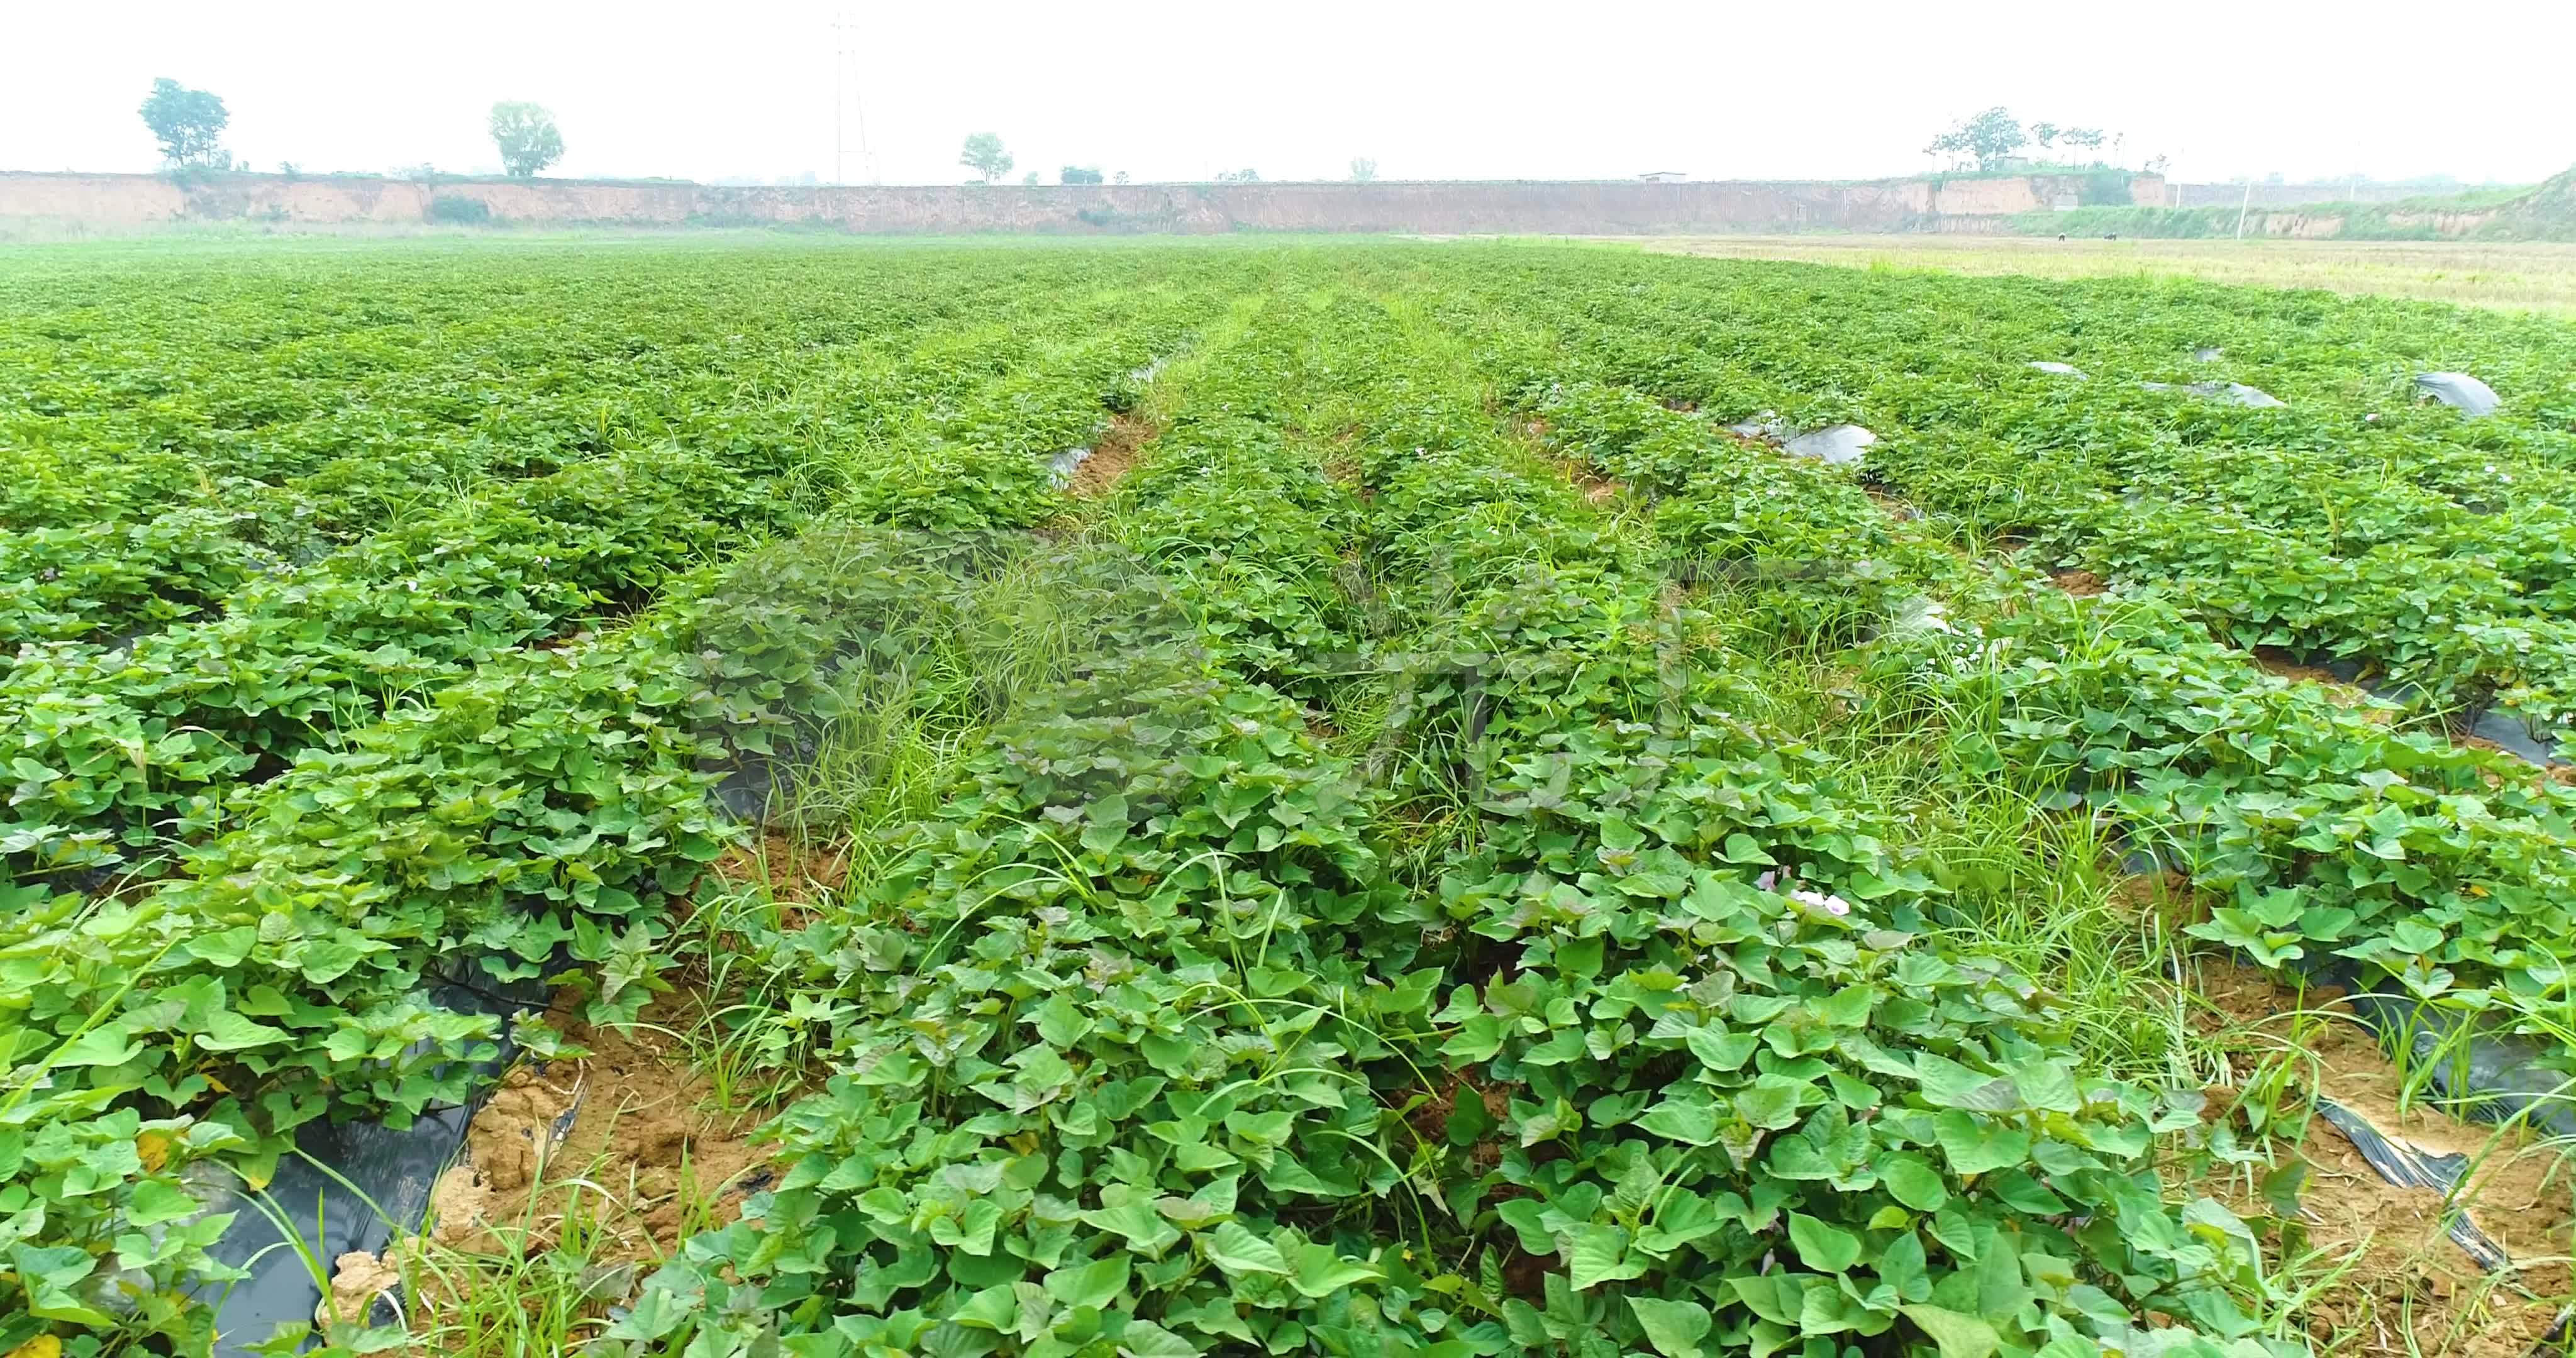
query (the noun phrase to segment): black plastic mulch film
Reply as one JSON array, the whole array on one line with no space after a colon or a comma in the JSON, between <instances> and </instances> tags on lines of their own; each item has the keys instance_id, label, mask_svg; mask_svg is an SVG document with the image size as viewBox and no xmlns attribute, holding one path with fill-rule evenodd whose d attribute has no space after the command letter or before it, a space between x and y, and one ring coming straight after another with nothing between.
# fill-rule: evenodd
<instances>
[{"instance_id":1,"label":"black plastic mulch film","mask_svg":"<svg viewBox=\"0 0 2576 1358\"><path fill-rule=\"evenodd\" d=\"M216 1355L242 1355L282 1324L314 1321L333 1262L344 1253L381 1253L399 1224L423 1219L435 1181L460 1153L479 1102L426 1111L402 1132L371 1122L309 1124L265 1191L298 1232L300 1245L287 1241L266 1213L246 1208L212 1253L251 1272L222 1297ZM2563 1076L2546 1068L2539 1043L2501 1034L2476 1037L2432 1064L2431 1087L2444 1104L2499 1123L2517 1117L2554 1136L2576 1138L2576 1105ZM2320 1095L2317 1110L2391 1184L2450 1194L2470 1167L2466 1156L2428 1153L2374 1126L2358 1113ZM2411 1040L2415 1057L2431 1062L2465 1019L2426 1007L2401 993L2354 988L2346 1002L2385 1045ZM1874 435L1853 425L1796 435L1773 420L1736 426L1745 435L1782 441L1798 453L1832 463L1856 462ZM445 1008L501 1016L545 1003L541 986L515 995L448 982L432 988L430 997ZM2467 732L2542 766L2568 763L2523 724L2497 713L2481 713ZM2428 373L2417 377L2418 390L2475 418L2495 410L2499 399L2485 383L2461 373ZM2510 1265L2505 1252L2462 1210L2451 1213L2447 1234L2480 1268L2492 1272ZM752 812L775 793L755 771L719 796L737 814ZM2253 405L2281 404L2258 389L2206 382L2178 389ZM398 1297L378 1296L364 1324L401 1323ZM2564 1317L2534 1352L2566 1352L2571 1328ZM2310 979L2353 988L2350 968L2319 967ZM513 1056L506 1038L486 1074L505 1068ZM2084 377L2066 364L2034 363L2041 371ZM2352 680L2358 668L2329 660L2326 668Z\"/></svg>"},{"instance_id":2,"label":"black plastic mulch film","mask_svg":"<svg viewBox=\"0 0 2576 1358\"><path fill-rule=\"evenodd\" d=\"M481 1100L425 1111L399 1132L374 1121L310 1122L297 1134L297 1153L282 1157L265 1194L292 1225L298 1239L289 1241L268 1214L245 1200L222 1204L220 1209L240 1211L233 1225L209 1252L225 1263L249 1269L249 1276L230 1285L219 1300L217 1358L240 1358L284 1324L314 1322L333 1263L344 1253L384 1251L399 1224L409 1228L424 1219L436 1179L458 1156ZM546 1004L544 986L482 987L449 981L429 986L426 998L448 1010L502 1017ZM367 1324L401 1323L400 1299L383 1294L371 1306L369 1316L340 1319ZM505 1032L499 1053L478 1072L487 1077L506 1069L515 1054Z\"/></svg>"}]
</instances>

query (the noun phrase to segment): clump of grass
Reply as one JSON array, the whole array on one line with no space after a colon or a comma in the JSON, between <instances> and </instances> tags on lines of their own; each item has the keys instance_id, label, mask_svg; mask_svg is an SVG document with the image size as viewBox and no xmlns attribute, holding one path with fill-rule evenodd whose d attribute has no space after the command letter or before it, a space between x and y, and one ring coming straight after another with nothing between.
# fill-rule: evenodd
<instances>
[{"instance_id":1,"label":"clump of grass","mask_svg":"<svg viewBox=\"0 0 2576 1358\"><path fill-rule=\"evenodd\" d=\"M934 813L965 761L991 731L1031 701L1073 680L1123 633L1168 607L1159 587L1139 565L1115 549L1079 542L1005 552L984 574L945 585L926 579L917 610L864 640L837 673L809 757L797 762L783 818L804 836L847 837L858 857L852 873L863 880L885 833Z\"/></svg>"}]
</instances>

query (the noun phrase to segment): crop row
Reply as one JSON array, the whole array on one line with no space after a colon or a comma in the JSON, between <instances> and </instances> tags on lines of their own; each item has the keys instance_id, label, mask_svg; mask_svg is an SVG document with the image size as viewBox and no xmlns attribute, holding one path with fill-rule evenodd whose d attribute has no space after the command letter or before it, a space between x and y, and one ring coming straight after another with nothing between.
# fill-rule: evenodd
<instances>
[{"instance_id":1,"label":"crop row","mask_svg":"<svg viewBox=\"0 0 2576 1358\"><path fill-rule=\"evenodd\" d=\"M2170 596L2093 608L1954 599L1952 612L2010 648L1978 646L1945 663L1944 699L1981 711L2007 693L2011 738L1967 755L1972 766L2010 774L2038 794L2074 789L2145 843L2157 844L2226 903L2203 932L2275 965L2359 964L2362 978L2473 1008L2496 1005L2558 1046L2570 929L2564 904L2576 879L2576 800L2517 761L2457 749L2436 735L2395 732L2317 692L2260 675L2241 653L2199 639L2203 623L2242 643L2355 649L2426 682L2469 669L2543 717L2557 712L2534 679L2565 666L2563 618L2480 613L2500 598L2548 610L2566 548L2555 503L2527 501L2502 514L2452 513L2424 520L2420 539L2394 533L2354 561L2335 560L2245 511L2176 502L2172 483L2117 498L2087 485L2084 424L2055 429L2038 459L1999 437L1899 432L1872 452L1868 475L1888 477L1922 502L1983 526L2019 527L2111 569L2152 576L2183 562ZM1638 395L1592 417L1594 426L1653 424L1721 459L1744 455L1736 441ZM2234 461L2206 448L2192 455L2254 486L2291 459L2252 449ZM2434 437L2408 441L2409 453L2441 459L2446 441L2488 437L2440 411ZM2338 513L2339 486L2272 481L2285 506L2311 490L2326 514ZM1830 519L1830 496L1786 500ZM2549 456L2554 436L2540 429L2523 441ZM1863 513L1855 485L1841 494L1845 514ZM2287 421L2279 412L2245 411L2239 421ZM2007 385L2060 380L2013 373Z\"/></svg>"},{"instance_id":2,"label":"crop row","mask_svg":"<svg viewBox=\"0 0 2576 1358\"><path fill-rule=\"evenodd\" d=\"M1020 359L971 390L931 401L893 372L878 397L910 413L885 436L812 459L788 448L759 461L668 445L604 454L373 535L302 570L261 576L225 600L220 615L143 634L125 645L27 647L0 685L13 792L0 843L23 868L94 869L157 846L201 842L226 822L224 799L235 785L263 780L391 706L434 691L496 658L631 614L675 574L797 521L821 492L866 502L887 471L951 449L966 449L995 491L976 507L987 520L1028 523L1047 504L1046 454L1089 435L1121 374L1177 344L1208 305L1202 294L1182 293L1126 316L1104 335L1088 333L1116 309L1081 307L1054 319L1055 336L1021 346ZM924 371L954 388L949 348L925 343Z\"/></svg>"},{"instance_id":3,"label":"crop row","mask_svg":"<svg viewBox=\"0 0 2576 1358\"><path fill-rule=\"evenodd\" d=\"M354 616L322 618L289 611L326 591L277 586L282 607L178 627L135 643L132 655L174 655L188 637L248 618L289 618L226 668L199 660L152 677L194 704L145 755L169 751L210 717L267 735L258 753L170 771L160 760L100 757L81 767L111 788L103 820L178 807L192 838L177 876L102 899L13 887L0 964L24 987L4 1026L20 1077L3 1143L9 1195L42 1208L10 1218L19 1303L51 1322L204 1337L211 1316L183 1290L226 1275L204 1252L236 1212L201 1210L237 1169L256 1187L307 1121L375 1116L399 1126L430 1104L460 1100L494 1049L495 1020L441 1009L422 990L433 976L500 984L542 975L561 953L596 981L661 934L659 919L735 832L707 795L722 761L769 747L788 696L827 658L834 621L757 607L760 558L730 570L710 559L810 519L757 470L666 448L601 456L520 484L515 504L450 521L456 530L499 525L464 551L386 531L356 549L408 567L396 580L339 582ZM1218 295L1178 289L1094 299L1057 319L1016 364L953 387L945 403L907 403L902 432L945 429L1044 470L1045 454L1096 427L1130 371L1181 344ZM131 654L81 676L33 659L8 682L49 675L42 701L72 712L145 711ZM594 993L597 1019L632 1013L646 994L612 979ZM864 456L833 480L846 500L865 495ZM296 710L252 685L303 684ZM1009 509L1021 524L1057 508L1020 498ZM47 730L23 719L10 727L33 743ZM409 665L409 692L379 680Z\"/></svg>"},{"instance_id":4,"label":"crop row","mask_svg":"<svg viewBox=\"0 0 2576 1358\"><path fill-rule=\"evenodd\" d=\"M308 376L296 343L254 348L231 368L159 399L195 412L247 401L272 420L243 417L220 443L28 417L0 441L12 493L30 498L5 515L15 533L0 551L0 645L35 639L112 638L213 605L254 577L307 564L380 528L435 514L494 486L631 448L676 445L733 465L809 463L884 442L1004 369L1025 364L1069 314L1107 325L1119 318L1084 290L1049 294L1035 304L1001 279L966 278L935 315L862 293L868 325L820 342L768 323L748 337L705 333L747 319L707 305L625 324L619 335L513 318L553 343L537 348L477 325L442 335L450 352L398 351L417 367L388 367L383 390L349 382L320 429L306 430L258 395L271 387L331 389L332 369ZM576 446L487 420L518 417L549 395L591 403ZM226 324L199 320L186 355L245 344ZM342 422L362 418L419 426L415 443L363 437ZM100 360L67 345L26 356L35 372ZM158 467L139 507L115 483ZM28 402L67 399L32 382ZM134 420L132 411L83 412L101 419Z\"/></svg>"},{"instance_id":5,"label":"crop row","mask_svg":"<svg viewBox=\"0 0 2576 1358\"><path fill-rule=\"evenodd\" d=\"M2203 428L2142 392L2070 398L2000 356L2075 333L2063 291L1873 279L1949 309L1874 321L1876 292L1814 271L1726 271L1584 251L1282 251L935 254L990 288L955 314L924 284L913 327L868 340L765 261L705 299L670 262L583 265L607 286L590 345L657 300L707 318L777 306L828 377L782 352L738 402L491 479L462 505L380 516L290 573L189 559L140 586L131 643L33 645L5 678L18 866L75 868L177 841L168 875L85 899L22 883L0 928L0 1029L17 1074L0 1120L0 1304L51 1326L201 1344L230 1174L255 1184L315 1119L404 1118L468 1095L499 1027L428 1000L434 979L569 985L592 1023L635 1018L733 825L708 797L719 772L827 746L923 632L966 631L1008 589L1079 645L1046 683L979 675L959 774L867 852L848 894L725 945L794 996L829 1079L777 1119L780 1177L657 1273L607 1338L697 1352L1700 1352L1852 1345L1890 1351L2268 1353L2246 1303L2267 1295L2247 1228L2212 1202L2172 1206L2151 1167L2158 1137L2197 1127L2194 1105L2082 1069L2048 994L1963 942L1937 826L1815 734L1779 725L1770 687L1792 664L1833 671L1949 785L2003 788L2185 867L2217 907L2195 933L2281 966L2338 958L2384 984L2543 1030L2564 998L2576 796L2508 760L2383 726L2208 639L2214 591L2069 599L1972 529L2104 543L2117 525L2062 529L2080 492L2213 513L2345 556L2457 534L2423 570L2489 568L2514 597L2547 597L2545 541L2482 554L2449 486L2384 480L2369 529L2342 517L2331 439L2261 466L2227 459L2281 414ZM1723 428L1762 407L1881 426L1881 463L1929 502L1950 468L2045 426L2085 474L1962 470L1952 515L1892 513L1862 480ZM2379 423L2435 458L2503 458L2544 517L2566 452L2543 398L2491 427L2409 410ZM2234 316L2185 293L2135 343L2251 345L2304 323L2347 344L2386 337L2370 312ZM1155 433L1135 471L1069 522L1044 454L1087 440L1112 409ZM352 307L391 343L506 283L553 288L561 263L450 285L452 262ZM372 363L373 345L256 304L273 277L234 296L244 348ZM2550 334L2461 325L2462 352L2528 383ZM2009 388L2031 413L1938 444L1926 412ZM2303 350L2280 386L2303 404L2350 398L2352 363ZM171 310L168 356L157 401L222 369ZM319 418L290 383L261 390L282 418ZM166 516L119 510L94 522L157 533ZM2108 375L2131 339L2076 353ZM40 400L107 405L74 381Z\"/></svg>"},{"instance_id":6,"label":"crop row","mask_svg":"<svg viewBox=\"0 0 2576 1358\"><path fill-rule=\"evenodd\" d=\"M2576 617L2568 614L2576 460L2548 385L2536 383L2507 414L2466 422L2447 409L2408 409L2406 374L2359 381L2368 409L2355 403L2355 360L2336 347L2340 368L2313 361L2315 337L2291 330L2249 333L2242 319L2166 296L2155 326L2101 337L2102 318L1978 300L1968 311L1958 279L1847 282L1813 270L1797 284L1736 269L1693 281L1662 275L1626 288L1537 283L1561 297L1579 367L1730 423L1774 407L1798 428L1856 419L1885 437L1871 453L1871 476L1989 536L2030 542L2045 560L2161 590L2239 644L2355 659L2429 705L2477 708L2493 702L2547 728L2565 723L2576 695ZM2186 326L2313 362L2245 368L2332 409L2243 409L2178 393L2137 390L2135 379L2190 377ZM2028 362L2073 353L2090 365L2093 380L2028 371ZM2527 372L2558 350L2543 347L2514 364ZM2562 344L2552 328L2537 326L2532 341Z\"/></svg>"},{"instance_id":7,"label":"crop row","mask_svg":"<svg viewBox=\"0 0 2576 1358\"><path fill-rule=\"evenodd\" d=\"M1126 635L1091 675L1004 727L851 918L778 945L784 956L869 956L830 997L859 1011L837 1034L831 1083L780 1119L785 1174L731 1226L693 1239L611 1337L678 1344L780 1327L831 1352L1016 1338L1027 1353L1072 1353L1097 1337L1133 1353L1229 1347L1450 1354L1786 1345L1805 1333L2118 1335L2150 1309L2242 1334L2217 1251L2182 1230L2143 1168L2153 1100L2074 1073L2041 1013L2004 976L1934 955L1907 900L1917 892L1805 752L1712 710L1736 676L1674 656L1677 614L1660 551L1611 523L1495 422L1473 352L1448 341L1414 297L1338 291L1310 307L1274 304L1183 376L1180 410L1102 528L1148 560L1188 626L1145 643Z\"/></svg>"},{"instance_id":8,"label":"crop row","mask_svg":"<svg viewBox=\"0 0 2576 1358\"><path fill-rule=\"evenodd\" d=\"M1946 777L2002 780L2034 798L2064 798L2182 870L2219 903L2195 932L2273 967L2339 967L2427 1002L2492 1013L2563 1048L2569 979L2560 960L2576 947L2567 901L2576 889L2576 792L2515 759L2455 745L2437 733L2396 730L2324 692L2267 675L2242 651L2213 642L2169 601L2074 600L2008 571L1990 579L1949 557L1918 523L1892 519L1847 471L1799 464L1632 391L1567 385L1542 406L1552 440L1607 469L1651 479L1664 466L1728 469L1697 474L1766 488L1753 499L1799 514L1803 537L1762 531L1755 540L1793 548L1805 562L1878 562L1852 577L1898 623L1907 594L1929 590L1944 606L1939 626L1895 627L1873 662L1901 694L1897 716L1955 730ZM1681 491L1654 506L1658 528L1679 521L1683 542L1699 543L1706 520Z\"/></svg>"},{"instance_id":9,"label":"crop row","mask_svg":"<svg viewBox=\"0 0 2576 1358\"><path fill-rule=\"evenodd\" d=\"M221 270L172 263L185 277L163 285L133 269L16 274L0 281L0 374L0 453L9 469L0 522L13 529L146 519L175 503L257 511L281 534L300 517L324 537L488 475L511 477L678 434L720 444L725 434L788 441L826 421L868 416L870 370L924 335L948 331L946 369L965 382L1012 354L1013 330L976 324L1060 307L1085 291L1204 271L1113 258L1049 272L1067 291L1032 293L1027 262L952 253L924 261L880 256L730 261L723 288L701 286L691 257L595 259L531 249L446 258L403 270L370 256L327 262L226 259Z\"/></svg>"}]
</instances>

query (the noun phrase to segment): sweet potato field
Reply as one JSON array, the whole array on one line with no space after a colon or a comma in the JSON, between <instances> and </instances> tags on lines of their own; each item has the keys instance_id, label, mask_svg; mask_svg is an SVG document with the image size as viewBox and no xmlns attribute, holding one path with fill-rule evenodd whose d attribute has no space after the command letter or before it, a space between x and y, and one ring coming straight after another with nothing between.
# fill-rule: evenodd
<instances>
[{"instance_id":1,"label":"sweet potato field","mask_svg":"<svg viewBox=\"0 0 2576 1358\"><path fill-rule=\"evenodd\" d=\"M2576 1302L2562 1152L2576 1035L2576 326L2436 305L2158 281L1946 277L1528 245L498 242L41 248L0 260L0 1049L0 1354L385 1352L730 1355L1940 1355L2529 1353ZM430 1168L398 1182L345 1148L407 1138ZM2433 400L2425 373L2482 378L2492 411Z\"/></svg>"}]
</instances>

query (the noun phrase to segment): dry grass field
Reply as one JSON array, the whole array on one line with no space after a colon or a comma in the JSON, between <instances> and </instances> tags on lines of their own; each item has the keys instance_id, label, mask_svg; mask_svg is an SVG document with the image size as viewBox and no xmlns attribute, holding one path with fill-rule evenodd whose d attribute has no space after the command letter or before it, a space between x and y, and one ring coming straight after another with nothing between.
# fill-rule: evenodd
<instances>
[{"instance_id":1,"label":"dry grass field","mask_svg":"<svg viewBox=\"0 0 2576 1358\"><path fill-rule=\"evenodd\" d=\"M2576 244L2255 240L2121 240L1919 235L1622 238L1650 250L1733 258L1802 260L1855 267L1946 270L1972 274L2029 274L2058 279L2133 274L2171 274L2229 283L2405 297L2576 316Z\"/></svg>"}]
</instances>

